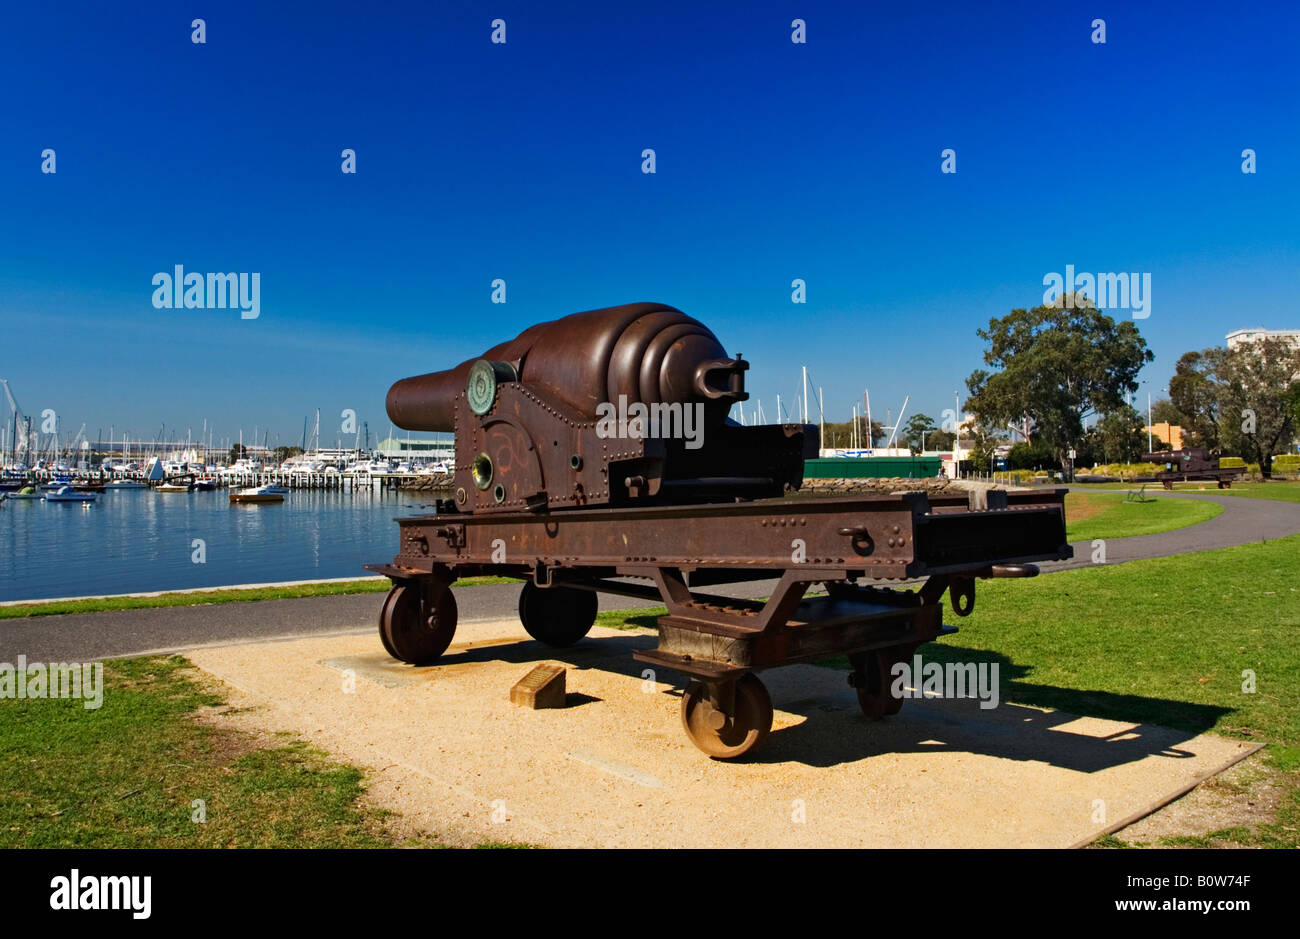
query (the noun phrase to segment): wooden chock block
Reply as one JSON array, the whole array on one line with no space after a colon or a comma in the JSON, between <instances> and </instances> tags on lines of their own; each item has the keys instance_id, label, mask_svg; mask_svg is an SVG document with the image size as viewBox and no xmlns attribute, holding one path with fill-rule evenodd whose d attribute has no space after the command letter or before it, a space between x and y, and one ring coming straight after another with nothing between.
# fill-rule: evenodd
<instances>
[{"instance_id":1,"label":"wooden chock block","mask_svg":"<svg viewBox=\"0 0 1300 939\"><path fill-rule=\"evenodd\" d=\"M510 699L514 705L535 709L564 707L566 697L566 668L557 665L544 663L536 666L511 688Z\"/></svg>"}]
</instances>

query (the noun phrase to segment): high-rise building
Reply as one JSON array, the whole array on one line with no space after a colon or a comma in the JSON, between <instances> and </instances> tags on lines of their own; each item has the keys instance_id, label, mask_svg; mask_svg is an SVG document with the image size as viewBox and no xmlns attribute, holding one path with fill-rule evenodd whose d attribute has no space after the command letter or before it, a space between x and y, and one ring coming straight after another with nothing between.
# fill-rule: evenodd
<instances>
[{"instance_id":1,"label":"high-rise building","mask_svg":"<svg viewBox=\"0 0 1300 939\"><path fill-rule=\"evenodd\" d=\"M1244 343L1266 339L1279 339L1284 340L1295 346L1300 347L1300 330L1272 330L1261 327L1234 330L1226 335L1227 347L1230 350Z\"/></svg>"}]
</instances>

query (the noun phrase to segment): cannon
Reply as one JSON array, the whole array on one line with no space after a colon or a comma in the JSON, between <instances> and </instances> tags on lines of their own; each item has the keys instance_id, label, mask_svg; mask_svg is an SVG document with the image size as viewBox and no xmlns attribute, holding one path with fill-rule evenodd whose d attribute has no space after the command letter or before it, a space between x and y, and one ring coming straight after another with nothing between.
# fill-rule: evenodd
<instances>
[{"instance_id":1,"label":"cannon","mask_svg":"<svg viewBox=\"0 0 1300 939\"><path fill-rule=\"evenodd\" d=\"M405 429L455 433L455 499L458 509L475 512L540 511L599 505L656 505L776 496L801 485L804 459L817 454L816 429L808 425L742 426L726 418L733 403L745 400L744 375L750 364L739 356L728 357L719 341L701 322L663 304L641 303L575 314L535 326L456 368L397 381L387 396L387 410L394 424Z\"/></svg>"},{"instance_id":2,"label":"cannon","mask_svg":"<svg viewBox=\"0 0 1300 939\"><path fill-rule=\"evenodd\" d=\"M1215 481L1219 489L1230 488L1232 480L1246 472L1245 467L1222 467L1219 458L1202 448L1184 448L1179 450L1158 451L1142 454L1142 461L1157 464L1164 464L1165 469L1156 473L1155 477L1166 490L1172 490L1174 481Z\"/></svg>"},{"instance_id":3,"label":"cannon","mask_svg":"<svg viewBox=\"0 0 1300 939\"><path fill-rule=\"evenodd\" d=\"M520 624L532 638L557 649L579 643L595 623L598 592L663 602L656 648L634 652L636 660L686 675L680 718L690 741L711 757L730 760L753 752L768 736L774 712L760 670L845 655L862 711L874 719L897 713L903 701L890 695L891 669L925 643L956 631L942 621L944 593L959 617L972 611L977 578L1035 576L1037 561L1071 558L1064 525L1064 489L928 495L921 491L865 496L814 498L799 495L804 461L819 451L815 425L741 426L727 417L732 404L745 399L746 360L727 351L704 324L667 305L639 303L578 313L539 324L457 367L397 381L387 396L388 415L402 429L455 432L453 498L435 500L432 513L399 519L399 548L393 562L366 566L393 582L379 615L380 642L396 660L429 665L445 653L454 638L458 610L451 586L461 576L502 575L524 580L519 599ZM708 594L710 586L774 580L766 601Z\"/></svg>"}]
</instances>

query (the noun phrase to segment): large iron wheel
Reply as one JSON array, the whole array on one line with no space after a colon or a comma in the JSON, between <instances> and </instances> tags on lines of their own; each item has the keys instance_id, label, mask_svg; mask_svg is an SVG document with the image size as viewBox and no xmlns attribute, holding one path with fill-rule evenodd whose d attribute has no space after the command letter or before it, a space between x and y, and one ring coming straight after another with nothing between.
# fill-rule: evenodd
<instances>
[{"instance_id":1,"label":"large iron wheel","mask_svg":"<svg viewBox=\"0 0 1300 939\"><path fill-rule=\"evenodd\" d=\"M457 625L458 611L451 589L443 589L432 607L428 605L426 592L420 584L398 584L391 589L381 610L380 621L381 640L386 650L396 659L415 665L429 664L440 656L451 643Z\"/></svg>"},{"instance_id":2,"label":"large iron wheel","mask_svg":"<svg viewBox=\"0 0 1300 939\"><path fill-rule=\"evenodd\" d=\"M683 725L692 742L709 756L721 759L734 759L753 751L764 741L770 730L773 718L773 708L768 690L756 676L748 673L734 682L734 696L730 716L718 707L717 693L725 690L719 687L711 688L703 682L691 680L682 696L681 713Z\"/></svg>"},{"instance_id":3,"label":"large iron wheel","mask_svg":"<svg viewBox=\"0 0 1300 939\"><path fill-rule=\"evenodd\" d=\"M555 586L548 588L540 588L530 581L524 585L519 597L519 617L526 631L535 639L553 647L572 646L588 633L595 621L598 603L596 592L576 588Z\"/></svg>"},{"instance_id":4,"label":"large iron wheel","mask_svg":"<svg viewBox=\"0 0 1300 939\"><path fill-rule=\"evenodd\" d=\"M852 654L848 657L854 669L849 678L849 684L855 688L863 714L870 719L880 719L900 712L904 699L891 695L892 674L891 669L898 657L888 654L886 649Z\"/></svg>"}]
</instances>

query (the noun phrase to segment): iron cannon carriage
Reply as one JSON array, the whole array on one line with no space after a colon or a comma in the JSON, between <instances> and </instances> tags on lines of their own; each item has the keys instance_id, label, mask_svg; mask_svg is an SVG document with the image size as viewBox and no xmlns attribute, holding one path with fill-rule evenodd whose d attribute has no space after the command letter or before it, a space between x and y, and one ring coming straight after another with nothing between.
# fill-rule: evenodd
<instances>
[{"instance_id":1,"label":"iron cannon carriage","mask_svg":"<svg viewBox=\"0 0 1300 939\"><path fill-rule=\"evenodd\" d=\"M1142 461L1164 465L1164 470L1157 472L1154 477L1167 490L1172 490L1174 481L1214 481L1219 489L1230 488L1233 480L1247 472L1245 467L1223 467L1219 458L1204 448L1185 448L1178 450L1168 450L1142 454Z\"/></svg>"},{"instance_id":2,"label":"iron cannon carriage","mask_svg":"<svg viewBox=\"0 0 1300 939\"><path fill-rule=\"evenodd\" d=\"M726 417L733 403L744 399L745 360L729 356L705 325L668 306L644 303L579 313L537 325L457 368L398 381L387 396L390 418L403 429L455 432L453 498L436 501L433 513L399 519L399 551L391 564L367 566L393 581L379 616L381 642L394 659L428 665L446 651L456 631L457 605L450 585L461 576L502 575L523 579L518 615L529 636L556 648L581 641L595 622L598 592L661 601L657 648L633 653L638 660L688 676L680 711L687 736L710 757L735 758L755 750L770 731L774 709L757 671L846 654L862 711L875 718L898 712L902 702L889 694L891 668L922 644L956 630L942 622L941 600L946 591L958 616L972 611L977 578L1034 576L1036 561L1071 557L1064 529L1064 490L1002 491L811 498L797 496L805 459L818 453L817 427L810 425L741 426ZM766 601L708 594L711 586L775 579Z\"/></svg>"}]
</instances>

